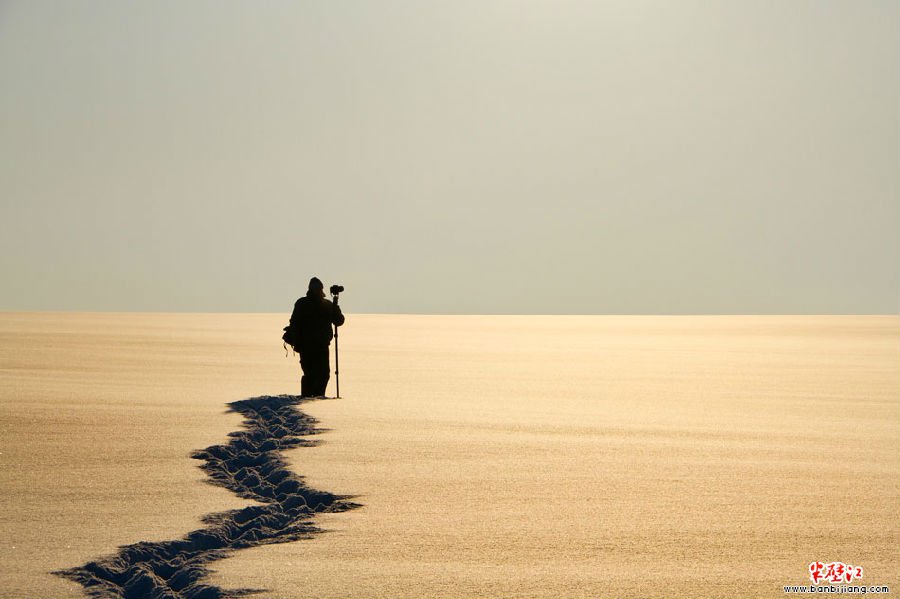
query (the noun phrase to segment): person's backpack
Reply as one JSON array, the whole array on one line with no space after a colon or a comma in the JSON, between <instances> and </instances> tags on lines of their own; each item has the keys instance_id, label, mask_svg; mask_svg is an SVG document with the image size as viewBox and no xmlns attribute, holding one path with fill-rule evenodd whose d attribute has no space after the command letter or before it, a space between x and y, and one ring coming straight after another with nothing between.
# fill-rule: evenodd
<instances>
[{"instance_id":1,"label":"person's backpack","mask_svg":"<svg viewBox=\"0 0 900 599\"><path fill-rule=\"evenodd\" d=\"M283 346L286 352L286 358L288 354L288 346L294 353L298 353L296 345L297 345L297 341L295 338L294 332L290 325L284 327L282 336Z\"/></svg>"}]
</instances>

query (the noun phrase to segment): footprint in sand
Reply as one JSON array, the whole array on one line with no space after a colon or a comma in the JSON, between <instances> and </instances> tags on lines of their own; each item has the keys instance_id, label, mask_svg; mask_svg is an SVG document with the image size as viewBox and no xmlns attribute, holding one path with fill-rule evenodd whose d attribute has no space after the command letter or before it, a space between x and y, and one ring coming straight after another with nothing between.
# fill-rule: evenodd
<instances>
[{"instance_id":1,"label":"footprint in sand","mask_svg":"<svg viewBox=\"0 0 900 599\"><path fill-rule=\"evenodd\" d=\"M201 467L211 478L211 483L231 490L241 497L265 504L208 515L203 518L206 527L189 533L181 539L154 543L142 542L122 547L118 553L83 565L54 573L83 585L87 594L96 598L155 599L210 599L242 596L256 591L248 589L226 590L201 582L209 574L208 564L228 556L231 551L266 544L287 542L307 538L321 531L311 522L316 513L346 511L360 506L349 497L320 491L307 487L302 478L289 470L281 455L282 450L299 446L314 446L316 442L301 438L317 434L316 420L294 407L307 400L292 396L264 396L230 403L230 410L244 415L244 430L230 433L231 441L225 445L217 445L195 452L191 457L205 461Z\"/></svg>"}]
</instances>

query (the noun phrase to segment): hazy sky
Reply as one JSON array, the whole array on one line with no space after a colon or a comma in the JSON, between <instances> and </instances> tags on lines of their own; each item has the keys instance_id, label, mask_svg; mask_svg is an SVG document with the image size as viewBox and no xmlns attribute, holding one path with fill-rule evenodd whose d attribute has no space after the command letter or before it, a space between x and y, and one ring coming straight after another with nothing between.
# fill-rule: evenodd
<instances>
[{"instance_id":1,"label":"hazy sky","mask_svg":"<svg viewBox=\"0 0 900 599\"><path fill-rule=\"evenodd\" d=\"M523 313L897 313L900 306L900 2L888 1L553 1L185 2L184 1L0 2L0 310L288 311L312 274L348 287L342 302L350 312Z\"/></svg>"}]
</instances>

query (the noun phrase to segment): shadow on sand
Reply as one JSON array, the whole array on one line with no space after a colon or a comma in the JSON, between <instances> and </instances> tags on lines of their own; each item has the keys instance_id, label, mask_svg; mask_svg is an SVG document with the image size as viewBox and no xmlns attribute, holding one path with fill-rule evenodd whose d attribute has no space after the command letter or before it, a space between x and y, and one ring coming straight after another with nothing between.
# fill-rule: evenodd
<instances>
[{"instance_id":1,"label":"shadow on sand","mask_svg":"<svg viewBox=\"0 0 900 599\"><path fill-rule=\"evenodd\" d=\"M245 596L262 590L248 589L225 590L201 582L209 574L208 563L227 557L233 550L307 538L322 531L310 522L316 513L346 511L360 506L350 501L351 497L335 495L306 487L302 478L289 470L280 452L289 448L316 445L315 441L300 438L318 434L316 420L293 407L307 400L292 396L263 396L229 403L230 410L244 415L244 430L230 433L231 441L225 445L217 445L195 452L191 457L205 461L201 467L211 478L210 483L230 489L240 497L254 500L265 505L206 515L203 520L207 527L191 532L179 540L150 543L142 542L122 547L116 555L102 558L85 565L53 573L83 585L87 594L98 598L209 599Z\"/></svg>"}]
</instances>

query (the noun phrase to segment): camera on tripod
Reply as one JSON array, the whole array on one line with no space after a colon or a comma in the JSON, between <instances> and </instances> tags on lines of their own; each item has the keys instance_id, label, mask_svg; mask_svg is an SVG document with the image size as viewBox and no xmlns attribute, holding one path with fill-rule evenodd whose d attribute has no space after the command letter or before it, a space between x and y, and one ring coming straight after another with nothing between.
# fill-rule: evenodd
<instances>
[{"instance_id":1,"label":"camera on tripod","mask_svg":"<svg viewBox=\"0 0 900 599\"><path fill-rule=\"evenodd\" d=\"M335 285L330 286L330 291L331 295L335 296L344 291L344 287L340 285Z\"/></svg>"}]
</instances>

